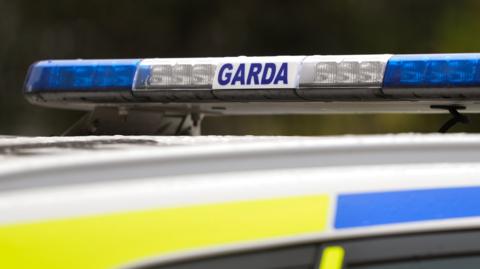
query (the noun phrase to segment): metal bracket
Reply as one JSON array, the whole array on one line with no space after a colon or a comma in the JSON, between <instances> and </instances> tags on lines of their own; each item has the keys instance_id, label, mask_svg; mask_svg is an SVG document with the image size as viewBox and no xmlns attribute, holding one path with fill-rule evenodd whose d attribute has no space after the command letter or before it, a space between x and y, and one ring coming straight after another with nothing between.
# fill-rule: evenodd
<instances>
[{"instance_id":1,"label":"metal bracket","mask_svg":"<svg viewBox=\"0 0 480 269\"><path fill-rule=\"evenodd\" d=\"M464 110L465 108L464 106L454 105L432 105L431 108L434 109L443 109L448 110L452 117L451 119L450 119L441 126L438 132L441 133L445 133L451 128L458 123L468 124L470 121L468 117L458 112L458 110Z\"/></svg>"},{"instance_id":2,"label":"metal bracket","mask_svg":"<svg viewBox=\"0 0 480 269\"><path fill-rule=\"evenodd\" d=\"M170 136L180 135L191 136L200 135L202 115L194 113L175 113L162 111L148 110L139 110L111 107L102 107L90 112L63 133L64 136L104 135L172 135Z\"/></svg>"}]
</instances>

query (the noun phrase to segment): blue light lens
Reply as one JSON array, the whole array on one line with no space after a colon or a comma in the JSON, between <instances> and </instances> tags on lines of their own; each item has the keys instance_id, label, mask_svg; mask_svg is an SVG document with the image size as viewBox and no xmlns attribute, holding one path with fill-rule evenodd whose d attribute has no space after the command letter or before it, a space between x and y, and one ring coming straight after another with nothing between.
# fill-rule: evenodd
<instances>
[{"instance_id":1,"label":"blue light lens","mask_svg":"<svg viewBox=\"0 0 480 269\"><path fill-rule=\"evenodd\" d=\"M392 56L388 62L386 68L383 83L383 88L441 88L464 87L476 87L480 86L480 54L427 54L423 55L404 55Z\"/></svg>"},{"instance_id":2,"label":"blue light lens","mask_svg":"<svg viewBox=\"0 0 480 269\"><path fill-rule=\"evenodd\" d=\"M84 91L107 90L131 90L137 66L140 60L137 59L133 60L63 60L43 61L36 63L31 66L26 80L25 87L25 92L60 91Z\"/></svg>"}]
</instances>

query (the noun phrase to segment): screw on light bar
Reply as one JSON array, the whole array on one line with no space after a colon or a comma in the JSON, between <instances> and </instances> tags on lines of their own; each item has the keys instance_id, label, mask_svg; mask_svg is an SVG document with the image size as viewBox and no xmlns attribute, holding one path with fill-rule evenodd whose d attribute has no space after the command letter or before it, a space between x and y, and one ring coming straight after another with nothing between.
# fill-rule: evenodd
<instances>
[{"instance_id":1,"label":"screw on light bar","mask_svg":"<svg viewBox=\"0 0 480 269\"><path fill-rule=\"evenodd\" d=\"M435 105L465 105L467 111L480 100L480 54L466 54L382 55L298 56L200 58L145 59L141 60L66 60L44 61L33 64L27 76L24 92L26 97L32 102L59 107L68 107L72 104L84 104L91 107L103 105L113 106L130 104L137 107L148 106L161 106L168 103L176 104L207 103L220 102L226 104L259 102L270 103L282 101L302 103L303 104L315 102L327 107L326 102L353 102L357 104L368 102L382 103L382 111L390 108L392 103L402 102L408 105L421 101L422 109ZM225 110L225 105L217 107Z\"/></svg>"}]
</instances>

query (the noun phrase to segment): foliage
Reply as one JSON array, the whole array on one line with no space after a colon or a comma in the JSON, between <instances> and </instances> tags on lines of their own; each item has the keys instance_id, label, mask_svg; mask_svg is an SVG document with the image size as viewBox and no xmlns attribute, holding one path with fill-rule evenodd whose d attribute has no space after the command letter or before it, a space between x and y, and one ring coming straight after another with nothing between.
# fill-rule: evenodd
<instances>
[{"instance_id":1,"label":"foliage","mask_svg":"<svg viewBox=\"0 0 480 269\"><path fill-rule=\"evenodd\" d=\"M305 1L296 0L274 1L247 0L241 1L168 0L116 1L81 0L46 1L21 0L0 0L0 103L0 134L55 134L64 129L79 117L79 113L70 113L33 107L25 102L21 95L22 82L30 63L42 59L81 58L191 57L216 56L261 55L404 53L466 52L477 50L480 46L478 12L480 5L479 1L443 1L439 0L417 1L383 1L377 0L361 1L349 0ZM448 116L400 115L376 115L352 116L252 117L235 117L206 119L206 133L299 134L374 133L415 131L424 132L435 131ZM476 131L475 122L470 126L455 130Z\"/></svg>"}]
</instances>

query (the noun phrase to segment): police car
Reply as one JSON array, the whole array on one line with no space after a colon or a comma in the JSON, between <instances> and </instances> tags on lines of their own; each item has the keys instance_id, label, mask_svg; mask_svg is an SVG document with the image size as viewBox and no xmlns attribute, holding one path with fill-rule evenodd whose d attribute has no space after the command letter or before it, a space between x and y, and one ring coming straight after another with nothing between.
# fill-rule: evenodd
<instances>
[{"instance_id":1,"label":"police car","mask_svg":"<svg viewBox=\"0 0 480 269\"><path fill-rule=\"evenodd\" d=\"M478 176L480 165L480 136L463 134L418 134L320 137L188 136L199 134L202 117L236 114L350 113L355 112L450 112L454 117L441 128L443 132L457 122L466 122L465 112L477 112L480 89L480 54L427 55L294 56L179 59L41 61L32 65L27 76L24 94L32 103L51 107L86 110L90 113L61 136L40 138L6 137L0 139L1 158L0 171L0 268L308 268L331 269L348 268L369 269L436 268L477 268L480 264L480 182Z\"/></svg>"}]
</instances>

